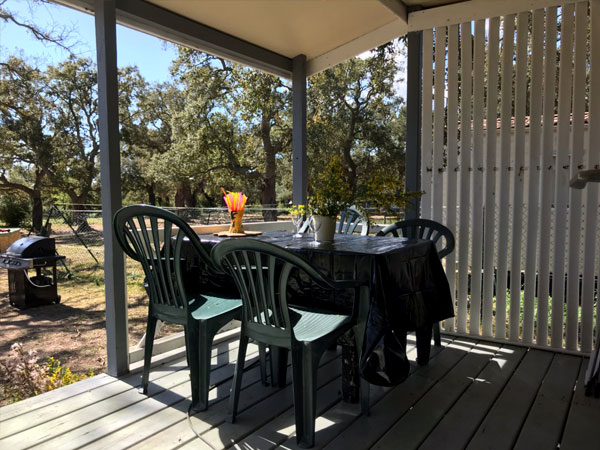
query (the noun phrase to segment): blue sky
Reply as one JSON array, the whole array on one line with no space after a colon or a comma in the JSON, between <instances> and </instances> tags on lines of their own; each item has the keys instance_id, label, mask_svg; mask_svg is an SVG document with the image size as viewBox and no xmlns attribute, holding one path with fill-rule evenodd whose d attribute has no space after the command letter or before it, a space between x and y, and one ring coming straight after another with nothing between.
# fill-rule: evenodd
<instances>
[{"instance_id":1,"label":"blue sky","mask_svg":"<svg viewBox=\"0 0 600 450\"><path fill-rule=\"evenodd\" d=\"M169 69L170 64L177 54L176 47L152 36L124 27L118 26L117 30L118 60L119 67L134 65L138 66L141 74L148 82L158 82L165 81L170 78ZM49 5L36 6L33 11L29 11L29 3L24 0L8 0L4 6L19 17L22 21L31 20L47 29L55 23L73 30L71 40L78 43L72 48L78 56L96 59L94 18L90 15L65 7L53 4ZM51 44L43 44L36 40L26 31L22 28L12 24L0 23L0 58L4 59L11 54L22 55L30 62L37 61L43 65L48 64L54 64L64 60L68 57L67 52Z\"/></svg>"},{"instance_id":2,"label":"blue sky","mask_svg":"<svg viewBox=\"0 0 600 450\"><path fill-rule=\"evenodd\" d=\"M169 67L177 54L176 46L149 35L121 26L117 26L117 54L119 67L136 66L147 82L162 82L170 79ZM30 3L25 0L7 0L5 8L16 14L21 21L33 21L45 29L49 29L55 24L72 29L71 40L77 43L72 49L78 56L90 58L96 61L94 16L69 8L54 4L34 5L33 11L29 9ZM31 63L36 62L42 65L55 64L68 58L67 52L52 44L44 44L34 38L24 28L8 23L0 22L0 59L4 59L12 54L21 56ZM397 92L406 99L406 79L395 83ZM405 56L401 56L401 66L406 67ZM399 75L405 79L405 72Z\"/></svg>"}]
</instances>

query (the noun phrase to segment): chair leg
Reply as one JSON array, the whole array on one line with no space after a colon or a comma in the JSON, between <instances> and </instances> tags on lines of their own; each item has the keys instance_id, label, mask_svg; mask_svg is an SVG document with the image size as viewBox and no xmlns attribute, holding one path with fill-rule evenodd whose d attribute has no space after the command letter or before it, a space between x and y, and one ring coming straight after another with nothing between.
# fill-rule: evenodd
<instances>
[{"instance_id":1,"label":"chair leg","mask_svg":"<svg viewBox=\"0 0 600 450\"><path fill-rule=\"evenodd\" d=\"M238 358L236 362L232 384L231 392L229 402L229 409L227 421L234 424L236 418L242 379L244 368L247 345L248 345L248 337L241 333L238 354Z\"/></svg>"},{"instance_id":2,"label":"chair leg","mask_svg":"<svg viewBox=\"0 0 600 450\"><path fill-rule=\"evenodd\" d=\"M285 348L274 346L270 346L270 355L271 377L271 385L274 387L286 387L286 382L288 355L289 351Z\"/></svg>"},{"instance_id":3,"label":"chair leg","mask_svg":"<svg viewBox=\"0 0 600 450\"><path fill-rule=\"evenodd\" d=\"M360 373L358 376L358 381L360 384L360 397L361 413L366 416L368 416L370 412L370 386L368 382L360 377ZM355 326L353 331L354 331L356 350L358 357L359 365L362 353L362 349L364 330L364 326L359 323L359 325Z\"/></svg>"},{"instance_id":4,"label":"chair leg","mask_svg":"<svg viewBox=\"0 0 600 450\"><path fill-rule=\"evenodd\" d=\"M155 317L149 316L148 318L144 348L144 364L142 380L142 393L147 395L148 391L149 374L150 370L153 347L154 337L156 328L157 320Z\"/></svg>"},{"instance_id":5,"label":"chair leg","mask_svg":"<svg viewBox=\"0 0 600 450\"><path fill-rule=\"evenodd\" d=\"M200 384L199 386L200 376L199 378L201 364L199 356L200 338L200 326L197 321L191 320L185 327L185 335L187 359L190 372L190 378L192 397L192 403L191 408L195 411L199 410L200 404Z\"/></svg>"},{"instance_id":6,"label":"chair leg","mask_svg":"<svg viewBox=\"0 0 600 450\"><path fill-rule=\"evenodd\" d=\"M193 407L195 411L205 411L208 407L208 397L210 385L211 359L211 355L213 336L206 323L199 322L199 337L197 345L198 349L197 353L198 363L198 372L197 376L198 390L198 403Z\"/></svg>"},{"instance_id":7,"label":"chair leg","mask_svg":"<svg viewBox=\"0 0 600 450\"><path fill-rule=\"evenodd\" d=\"M357 323L353 328L359 363L362 355L365 330L369 307L369 289L365 287L361 289L360 296L360 300ZM367 417L370 413L370 385L366 380L362 379L359 374L358 378L360 385L360 397L361 413ZM404 342L404 346L406 349L406 342ZM407 339L405 335L403 339Z\"/></svg>"},{"instance_id":8,"label":"chair leg","mask_svg":"<svg viewBox=\"0 0 600 450\"><path fill-rule=\"evenodd\" d=\"M419 328L415 332L417 344L417 363L420 365L426 365L429 361L431 345L432 327L431 325L426 325Z\"/></svg>"},{"instance_id":9,"label":"chair leg","mask_svg":"<svg viewBox=\"0 0 600 450\"><path fill-rule=\"evenodd\" d=\"M266 345L262 343L258 343L259 351L259 357L260 369L261 381L264 387L269 385L267 379L267 372L266 349Z\"/></svg>"},{"instance_id":10,"label":"chair leg","mask_svg":"<svg viewBox=\"0 0 600 450\"><path fill-rule=\"evenodd\" d=\"M292 349L292 362L293 384L295 415L297 444L303 448L310 448L314 445L316 407L317 375L318 364L320 357L311 349L303 346L302 348L298 348Z\"/></svg>"},{"instance_id":11,"label":"chair leg","mask_svg":"<svg viewBox=\"0 0 600 450\"><path fill-rule=\"evenodd\" d=\"M437 346L441 346L440 326L440 322L436 322L433 324L433 328L434 344Z\"/></svg>"},{"instance_id":12,"label":"chair leg","mask_svg":"<svg viewBox=\"0 0 600 450\"><path fill-rule=\"evenodd\" d=\"M370 385L365 379L360 379L360 397L361 413L365 416L370 416Z\"/></svg>"}]
</instances>

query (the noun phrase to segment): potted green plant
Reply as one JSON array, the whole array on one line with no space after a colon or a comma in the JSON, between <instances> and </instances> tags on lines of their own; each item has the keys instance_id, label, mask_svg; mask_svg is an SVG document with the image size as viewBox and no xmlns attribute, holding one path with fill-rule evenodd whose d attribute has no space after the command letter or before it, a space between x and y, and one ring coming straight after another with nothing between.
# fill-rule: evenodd
<instances>
[{"instance_id":1,"label":"potted green plant","mask_svg":"<svg viewBox=\"0 0 600 450\"><path fill-rule=\"evenodd\" d=\"M321 242L329 242L333 241L335 230L336 220L341 211L351 205L353 196L350 188L344 179L344 172L340 157L335 157L330 162L317 176L313 184L313 194L308 199L307 211L312 215L312 221L311 228L315 233L315 240Z\"/></svg>"}]
</instances>

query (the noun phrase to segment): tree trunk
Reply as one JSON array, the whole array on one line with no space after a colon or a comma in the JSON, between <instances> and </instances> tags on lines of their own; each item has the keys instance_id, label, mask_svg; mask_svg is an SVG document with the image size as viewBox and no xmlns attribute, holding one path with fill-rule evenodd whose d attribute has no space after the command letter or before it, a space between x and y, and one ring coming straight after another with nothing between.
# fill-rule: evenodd
<instances>
[{"instance_id":1,"label":"tree trunk","mask_svg":"<svg viewBox=\"0 0 600 450\"><path fill-rule=\"evenodd\" d=\"M41 191L37 190L34 190L31 195L32 205L32 227L35 233L38 233L42 231L43 223L43 204L41 196Z\"/></svg>"},{"instance_id":2,"label":"tree trunk","mask_svg":"<svg viewBox=\"0 0 600 450\"><path fill-rule=\"evenodd\" d=\"M156 199L156 194L154 188L154 184L152 184L148 186L147 187L148 203L151 205L156 205L157 197Z\"/></svg>"},{"instance_id":3,"label":"tree trunk","mask_svg":"<svg viewBox=\"0 0 600 450\"><path fill-rule=\"evenodd\" d=\"M196 207L196 198L189 185L187 183L178 187L175 197L175 207Z\"/></svg>"},{"instance_id":4,"label":"tree trunk","mask_svg":"<svg viewBox=\"0 0 600 450\"><path fill-rule=\"evenodd\" d=\"M183 188L182 186L178 187L176 192L175 195L175 207L184 207L185 205L184 200L185 202Z\"/></svg>"},{"instance_id":5,"label":"tree trunk","mask_svg":"<svg viewBox=\"0 0 600 450\"><path fill-rule=\"evenodd\" d=\"M190 186L186 184L183 187L184 202L186 207L196 207L196 197Z\"/></svg>"},{"instance_id":6,"label":"tree trunk","mask_svg":"<svg viewBox=\"0 0 600 450\"><path fill-rule=\"evenodd\" d=\"M276 202L276 157L277 149L272 143L270 134L271 128L269 121L264 116L261 123L261 135L265 152L265 158L266 162L261 195L261 203L263 207L268 206L273 206ZM277 211L273 210L263 210L262 214L264 222L277 220Z\"/></svg>"},{"instance_id":7,"label":"tree trunk","mask_svg":"<svg viewBox=\"0 0 600 450\"><path fill-rule=\"evenodd\" d=\"M351 153L354 141L356 137L356 117L354 113L350 122L348 135L342 149L342 160L346 170L347 181L350 186L352 192L355 193L357 186L357 167L352 158Z\"/></svg>"}]
</instances>

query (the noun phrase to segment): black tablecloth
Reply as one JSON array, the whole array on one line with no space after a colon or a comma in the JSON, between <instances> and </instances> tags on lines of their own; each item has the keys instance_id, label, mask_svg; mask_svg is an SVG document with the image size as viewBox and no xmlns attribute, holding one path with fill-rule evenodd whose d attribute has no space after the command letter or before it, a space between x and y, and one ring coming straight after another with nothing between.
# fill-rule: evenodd
<instances>
[{"instance_id":1,"label":"black tablecloth","mask_svg":"<svg viewBox=\"0 0 600 450\"><path fill-rule=\"evenodd\" d=\"M333 243L316 244L311 233L295 238L291 233L279 232L266 232L262 235L243 239L256 239L274 244L293 252L311 263L333 279L355 279L371 282L371 302L379 305L393 327L403 331L412 331L424 326L453 316L454 312L447 279L433 243L425 240L411 240L404 238L346 235L336 235ZM354 298L349 295L314 292L314 286L298 278L295 298L307 306L334 309L349 313ZM235 288L226 276L217 277L203 269L196 261L191 264L197 268L191 271L190 282L202 284L202 290L229 290L235 293ZM207 251L223 239L213 235L198 235Z\"/></svg>"},{"instance_id":2,"label":"black tablecloth","mask_svg":"<svg viewBox=\"0 0 600 450\"><path fill-rule=\"evenodd\" d=\"M338 280L357 279L369 283L371 296L360 364L361 375L371 383L390 386L401 382L409 375L409 365L405 351L407 331L416 331L418 358L420 365L428 362L431 334L431 324L453 316L454 312L448 283L435 247L431 241L401 238L347 235L336 235L333 243L316 243L312 234L297 236L282 232L267 232L262 235L243 239L256 239L274 244L293 252L320 269L331 278ZM298 273L291 279L288 289L291 294L290 302L310 308L350 314L355 300L353 290L346 292L319 290L305 274ZM228 275L218 275L202 266L197 259L188 258L189 267L187 285L192 289L224 295L239 296L235 287ZM220 238L213 235L199 235L207 251L226 238ZM354 354L345 358L345 366L358 369L358 362ZM348 399L356 397L357 393L354 388L354 393L344 394Z\"/></svg>"}]
</instances>

